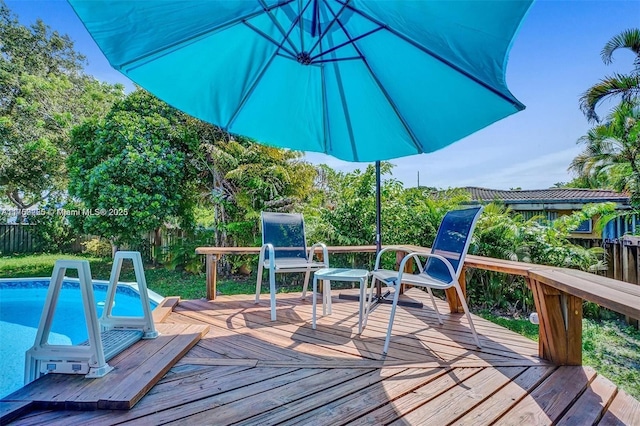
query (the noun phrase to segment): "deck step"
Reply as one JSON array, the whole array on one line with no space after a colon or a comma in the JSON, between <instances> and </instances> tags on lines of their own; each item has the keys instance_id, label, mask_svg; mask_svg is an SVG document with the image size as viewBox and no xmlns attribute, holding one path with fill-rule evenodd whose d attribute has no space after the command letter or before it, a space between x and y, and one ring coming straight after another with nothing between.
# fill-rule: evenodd
<instances>
[{"instance_id":1,"label":"deck step","mask_svg":"<svg viewBox=\"0 0 640 426\"><path fill-rule=\"evenodd\" d=\"M79 375L66 375L48 374L39 378L1 400L3 406L9 403L17 404L32 403L40 409L63 409L84 410L107 409L130 409L163 377L165 373L209 331L208 325L173 324L155 324L161 335L156 339L142 340L124 350L109 363L115 368L110 374L98 379L88 380Z\"/></svg>"}]
</instances>

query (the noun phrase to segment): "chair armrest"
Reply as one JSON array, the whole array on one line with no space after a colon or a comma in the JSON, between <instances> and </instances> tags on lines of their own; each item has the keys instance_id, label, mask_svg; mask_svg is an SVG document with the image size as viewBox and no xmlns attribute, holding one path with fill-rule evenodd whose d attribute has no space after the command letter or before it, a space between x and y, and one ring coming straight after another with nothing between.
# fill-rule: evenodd
<instances>
[{"instance_id":1,"label":"chair armrest","mask_svg":"<svg viewBox=\"0 0 640 426\"><path fill-rule=\"evenodd\" d=\"M437 259L444 263L447 268L451 278L451 282L457 279L457 275L452 265L449 260L442 256L436 254L424 252L412 252L405 256L402 260L399 267L399 274L398 276L399 282L402 282L402 275L404 271L406 263L411 259L415 260L419 270L421 274L424 272L422 264L420 257L431 258Z\"/></svg>"},{"instance_id":2,"label":"chair armrest","mask_svg":"<svg viewBox=\"0 0 640 426\"><path fill-rule=\"evenodd\" d=\"M406 251L405 249L393 247L387 247L385 248L384 248L377 254L375 262L374 269L375 270L379 269L381 257L383 253L390 251L398 252L399 251Z\"/></svg>"},{"instance_id":3,"label":"chair armrest","mask_svg":"<svg viewBox=\"0 0 640 426\"><path fill-rule=\"evenodd\" d=\"M322 250L323 262L328 268L329 264L329 257L327 248L325 244L323 243L314 243L309 249L308 259L309 261L313 260L313 257L316 251L316 249L320 248Z\"/></svg>"},{"instance_id":4,"label":"chair armrest","mask_svg":"<svg viewBox=\"0 0 640 426\"><path fill-rule=\"evenodd\" d=\"M268 250L269 256L269 268L274 270L275 266L275 251L273 245L270 243L266 243L264 244L263 244L260 251L259 260L259 265L262 265L264 263L266 251Z\"/></svg>"}]
</instances>

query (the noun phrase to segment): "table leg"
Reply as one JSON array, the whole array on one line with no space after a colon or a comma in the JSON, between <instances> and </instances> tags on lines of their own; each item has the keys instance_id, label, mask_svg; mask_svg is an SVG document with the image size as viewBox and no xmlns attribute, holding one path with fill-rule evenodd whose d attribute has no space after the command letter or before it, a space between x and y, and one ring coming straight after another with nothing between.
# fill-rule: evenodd
<instances>
[{"instance_id":1,"label":"table leg","mask_svg":"<svg viewBox=\"0 0 640 426\"><path fill-rule=\"evenodd\" d=\"M331 295L330 280L323 280L322 288L323 296L323 316L327 316L327 310L330 315L331 313Z\"/></svg>"},{"instance_id":2,"label":"table leg","mask_svg":"<svg viewBox=\"0 0 640 426\"><path fill-rule=\"evenodd\" d=\"M362 334L363 322L363 311L365 304L365 299L367 292L365 287L366 283L365 279L361 278L360 281L360 287L359 310L359 323L358 334Z\"/></svg>"},{"instance_id":3,"label":"table leg","mask_svg":"<svg viewBox=\"0 0 640 426\"><path fill-rule=\"evenodd\" d=\"M327 289L327 307L328 315L331 315L332 313L332 304L331 287L330 280L325 280L325 282Z\"/></svg>"}]
</instances>

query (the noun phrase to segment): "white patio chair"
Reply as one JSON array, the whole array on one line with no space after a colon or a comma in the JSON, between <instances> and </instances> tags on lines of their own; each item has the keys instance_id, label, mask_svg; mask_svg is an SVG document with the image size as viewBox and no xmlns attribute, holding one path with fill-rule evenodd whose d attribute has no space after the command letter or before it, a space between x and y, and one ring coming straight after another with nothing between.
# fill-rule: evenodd
<instances>
[{"instance_id":1,"label":"white patio chair","mask_svg":"<svg viewBox=\"0 0 640 426\"><path fill-rule=\"evenodd\" d=\"M262 230L262 240L263 244L260 253L257 275L256 295L255 303L259 302L262 280L263 268L267 268L269 272L271 320L276 321L276 288L275 273L305 272L305 277L302 297L305 298L311 272L319 269L328 267L329 263L328 253L325 243L316 243L307 251L303 215L294 213L261 212ZM322 249L322 261L317 261L312 260L317 249Z\"/></svg>"},{"instance_id":2,"label":"white patio chair","mask_svg":"<svg viewBox=\"0 0 640 426\"><path fill-rule=\"evenodd\" d=\"M424 252L416 252L408 254L402 259L398 271L379 269L381 254L394 248L382 249L376 258L375 267L372 273L372 285L379 279L395 290L386 338L382 353L387 354L401 284L408 284L413 286L426 288L432 301L439 323L443 324L431 289L447 289L451 287L455 288L467 318L472 333L477 346L481 347L467 304L458 281L464 264L464 259L468 250L475 224L482 211L483 207L449 211L442 220L430 253ZM404 272L405 266L409 259L413 259L418 267L418 274Z\"/></svg>"}]
</instances>

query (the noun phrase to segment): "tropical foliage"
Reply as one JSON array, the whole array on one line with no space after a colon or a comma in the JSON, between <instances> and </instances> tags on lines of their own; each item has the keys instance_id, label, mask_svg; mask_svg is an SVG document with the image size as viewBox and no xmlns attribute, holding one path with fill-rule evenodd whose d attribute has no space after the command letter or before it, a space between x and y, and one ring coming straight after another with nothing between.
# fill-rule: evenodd
<instances>
[{"instance_id":1,"label":"tropical foliage","mask_svg":"<svg viewBox=\"0 0 640 426\"><path fill-rule=\"evenodd\" d=\"M571 164L570 169L576 172L580 178L586 182L602 187L608 187L620 191L625 191L630 193L636 205L640 202L640 102L636 99L629 102L624 102L617 106L608 117L605 123L594 127L577 142L585 146L583 152L576 157Z\"/></svg>"},{"instance_id":2,"label":"tropical foliage","mask_svg":"<svg viewBox=\"0 0 640 426\"><path fill-rule=\"evenodd\" d=\"M484 256L544 265L567 267L589 271L596 271L604 266L604 251L598 247L589 249L573 244L569 240L570 233L578 227L583 220L595 217L608 217L614 212L615 206L611 203L584 206L583 210L566 216L562 216L552 222L540 217L534 217L525 221L522 215L516 214L497 204L488 204L478 222L470 252ZM488 271L470 270L467 277L475 283L468 287L470 297L474 305L484 308L514 311L522 310L529 311L533 309L532 297L522 278Z\"/></svg>"},{"instance_id":3,"label":"tropical foliage","mask_svg":"<svg viewBox=\"0 0 640 426\"><path fill-rule=\"evenodd\" d=\"M260 239L258 226L261 210L279 211L288 211L299 210L311 191L316 169L308 163L301 160L302 153L274 148L257 144L244 137L226 135L226 137L202 145L210 164L213 184L209 189L210 198L203 200L215 211L214 220L211 224L216 228L215 242L221 246L234 245L256 245Z\"/></svg>"},{"instance_id":4,"label":"tropical foliage","mask_svg":"<svg viewBox=\"0 0 640 426\"><path fill-rule=\"evenodd\" d=\"M619 96L623 102L629 102L640 95L640 29L634 28L626 30L615 36L610 40L606 44L602 50L601 55L603 62L608 65L613 62L613 54L619 49L628 49L635 55L632 71L628 74L623 74L617 73L606 77L586 91L580 99L580 107L587 118L591 121L600 121L595 108L605 99Z\"/></svg>"}]
</instances>

